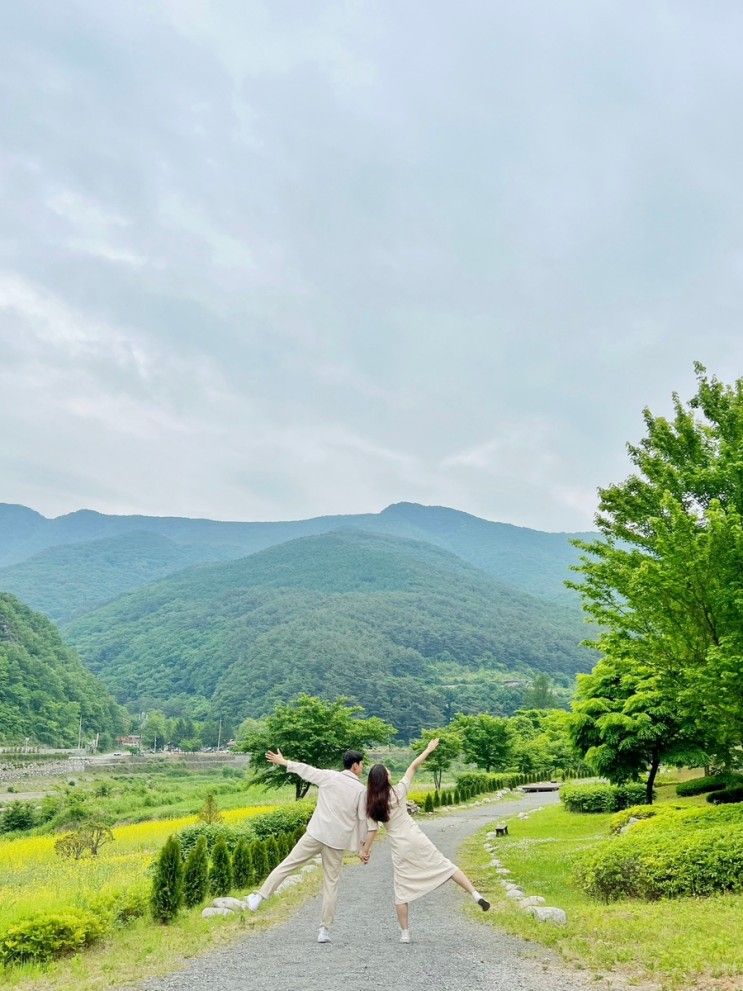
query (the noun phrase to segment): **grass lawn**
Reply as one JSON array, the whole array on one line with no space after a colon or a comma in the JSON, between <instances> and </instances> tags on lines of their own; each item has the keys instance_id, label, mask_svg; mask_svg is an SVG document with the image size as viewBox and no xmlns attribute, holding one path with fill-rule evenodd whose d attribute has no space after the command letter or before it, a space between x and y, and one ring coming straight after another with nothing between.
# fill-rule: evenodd
<instances>
[{"instance_id":1,"label":"grass lawn","mask_svg":"<svg viewBox=\"0 0 743 991\"><path fill-rule=\"evenodd\" d=\"M493 825L485 827L464 846L462 865L478 887L493 894L493 910L475 918L551 947L576 966L586 967L599 974L617 973L631 984L651 982L664 989L701 988L743 989L743 895L723 895L711 898L666 899L654 902L624 900L607 904L597 902L578 890L572 880L572 866L582 851L607 838L610 814L584 815L569 813L560 805L533 814L528 821L511 818L508 838L497 841L496 855L528 895L543 895L548 905L565 909L569 923L563 927L539 923L506 899L493 869L489 867L490 855L483 848L486 833ZM659 801L671 801L683 806L705 804L704 796L680 800L670 785L660 788Z\"/></svg>"}]
</instances>

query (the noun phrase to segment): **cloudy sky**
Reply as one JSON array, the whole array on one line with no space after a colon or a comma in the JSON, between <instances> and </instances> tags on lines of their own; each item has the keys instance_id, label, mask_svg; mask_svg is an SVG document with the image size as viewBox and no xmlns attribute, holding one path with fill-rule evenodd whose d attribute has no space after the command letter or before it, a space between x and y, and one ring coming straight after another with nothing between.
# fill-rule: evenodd
<instances>
[{"instance_id":1,"label":"cloudy sky","mask_svg":"<svg viewBox=\"0 0 743 991\"><path fill-rule=\"evenodd\" d=\"M691 396L695 358L727 381L743 373L743 7L737 2L535 2L279 0L31 0L4 5L0 57L0 418L0 501L25 503L51 516L78 508L241 519L276 519L375 510L400 499L452 506L495 519L552 530L585 528L593 517L596 487L626 475L625 442L642 434L641 408L666 411L673 390Z\"/></svg>"}]
</instances>

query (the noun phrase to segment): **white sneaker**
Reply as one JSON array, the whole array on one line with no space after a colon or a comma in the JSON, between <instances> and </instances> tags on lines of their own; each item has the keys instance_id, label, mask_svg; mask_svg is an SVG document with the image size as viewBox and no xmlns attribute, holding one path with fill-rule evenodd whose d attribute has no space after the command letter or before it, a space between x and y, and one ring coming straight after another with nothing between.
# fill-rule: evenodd
<instances>
[{"instance_id":1,"label":"white sneaker","mask_svg":"<svg viewBox=\"0 0 743 991\"><path fill-rule=\"evenodd\" d=\"M317 942L320 943L330 943L331 939L329 931L325 926L320 926Z\"/></svg>"},{"instance_id":2,"label":"white sneaker","mask_svg":"<svg viewBox=\"0 0 743 991\"><path fill-rule=\"evenodd\" d=\"M407 944L411 943L410 931L406 929L407 930L402 930L400 938L400 942Z\"/></svg>"},{"instance_id":3,"label":"white sneaker","mask_svg":"<svg viewBox=\"0 0 743 991\"><path fill-rule=\"evenodd\" d=\"M257 911L261 904L264 899L259 893L253 893L248 896L247 901L247 905L250 911L253 912Z\"/></svg>"}]
</instances>

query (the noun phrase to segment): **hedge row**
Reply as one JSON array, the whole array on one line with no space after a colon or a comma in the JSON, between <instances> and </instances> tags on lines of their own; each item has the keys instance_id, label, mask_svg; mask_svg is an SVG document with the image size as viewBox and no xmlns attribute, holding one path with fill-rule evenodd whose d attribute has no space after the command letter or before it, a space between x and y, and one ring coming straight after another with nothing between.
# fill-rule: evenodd
<instances>
[{"instance_id":1,"label":"hedge row","mask_svg":"<svg viewBox=\"0 0 743 991\"><path fill-rule=\"evenodd\" d=\"M743 808L702 809L665 812L638 824L630 832L600 844L583 856L576 869L576 878L580 886L589 894L607 901L625 897L633 897L651 900L663 897L705 896L723 892L743 892Z\"/></svg>"},{"instance_id":2,"label":"hedge row","mask_svg":"<svg viewBox=\"0 0 743 991\"><path fill-rule=\"evenodd\" d=\"M561 788L560 795L561 800L569 811L579 813L598 813L615 812L643 802L646 792L645 785L637 783L622 785L600 784L590 785L566 785Z\"/></svg>"},{"instance_id":3,"label":"hedge row","mask_svg":"<svg viewBox=\"0 0 743 991\"><path fill-rule=\"evenodd\" d=\"M188 854L202 835L205 839L210 852L219 840L223 840L232 855L240 839L244 839L249 842L256 839L278 838L287 834L294 834L305 829L314 810L314 804L309 802L298 802L255 817L244 824L239 826L199 823L185 828L178 833L184 858Z\"/></svg>"},{"instance_id":4,"label":"hedge row","mask_svg":"<svg viewBox=\"0 0 743 991\"><path fill-rule=\"evenodd\" d=\"M743 784L743 776L735 774L723 774L725 775L704 776L679 783L676 788L677 795L687 797L726 789Z\"/></svg>"},{"instance_id":5,"label":"hedge row","mask_svg":"<svg viewBox=\"0 0 743 991\"><path fill-rule=\"evenodd\" d=\"M707 796L707 802L715 804L726 804L739 803L743 802L743 782L709 794Z\"/></svg>"}]
</instances>

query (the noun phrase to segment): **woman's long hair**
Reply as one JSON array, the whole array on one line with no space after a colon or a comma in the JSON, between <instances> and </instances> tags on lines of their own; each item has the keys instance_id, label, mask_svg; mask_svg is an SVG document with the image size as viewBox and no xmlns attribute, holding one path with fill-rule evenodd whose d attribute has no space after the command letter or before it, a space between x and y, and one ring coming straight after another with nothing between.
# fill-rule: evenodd
<instances>
[{"instance_id":1,"label":"woman's long hair","mask_svg":"<svg viewBox=\"0 0 743 991\"><path fill-rule=\"evenodd\" d=\"M370 770L367 781L366 810L367 816L377 822L388 823L390 815L390 804L392 788L387 769L384 764L375 764Z\"/></svg>"}]
</instances>

